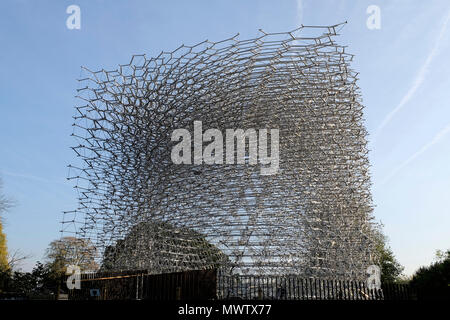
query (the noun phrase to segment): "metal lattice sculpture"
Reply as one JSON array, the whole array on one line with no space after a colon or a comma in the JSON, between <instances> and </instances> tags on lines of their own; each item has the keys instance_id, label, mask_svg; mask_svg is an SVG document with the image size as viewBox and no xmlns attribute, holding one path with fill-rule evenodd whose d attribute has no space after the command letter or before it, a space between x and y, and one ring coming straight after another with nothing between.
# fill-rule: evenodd
<instances>
[{"instance_id":1,"label":"metal lattice sculpture","mask_svg":"<svg viewBox=\"0 0 450 320\"><path fill-rule=\"evenodd\" d=\"M301 27L291 32L269 34L262 31L259 37L248 40L238 40L238 36L219 42L206 41L192 47L184 45L172 52L163 52L156 58L147 59L144 55L135 55L127 65L120 65L118 70L89 72L78 91L85 104L76 107L74 135L80 143L72 148L82 161L78 166L68 166L77 171L71 178L77 180L79 206L77 210L65 213L63 229L75 231L79 237L90 239L103 253L103 267L111 269L146 269L153 273L158 273L219 266L235 273L266 274L295 274L328 278L365 278L365 270L374 260L374 243L367 143L356 73L348 66L353 57L334 41L338 25L326 27ZM192 129L193 121L202 121L203 129L252 128L279 128L279 174L264 176L260 174L259 165L237 164L192 165L174 164L171 160L171 133L178 128Z\"/></svg>"}]
</instances>

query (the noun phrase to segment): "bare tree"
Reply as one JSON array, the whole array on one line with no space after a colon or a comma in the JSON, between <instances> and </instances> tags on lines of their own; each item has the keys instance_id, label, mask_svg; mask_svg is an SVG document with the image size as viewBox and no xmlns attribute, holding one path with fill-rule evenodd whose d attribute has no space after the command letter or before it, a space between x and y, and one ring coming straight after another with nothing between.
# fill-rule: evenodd
<instances>
[{"instance_id":1,"label":"bare tree","mask_svg":"<svg viewBox=\"0 0 450 320\"><path fill-rule=\"evenodd\" d=\"M2 213L6 212L9 209L13 206L13 201L9 198L4 195L1 191L2 191L3 184L1 178L0 179L0 220L2 217ZM1 219L0 221L1 223Z\"/></svg>"},{"instance_id":2,"label":"bare tree","mask_svg":"<svg viewBox=\"0 0 450 320\"><path fill-rule=\"evenodd\" d=\"M1 191L2 187L2 182L0 179L0 271L3 270L7 270L11 267L10 266L8 262L8 253L6 241L6 236L3 231L2 218L2 214L6 211L12 206L12 202L10 199L3 195Z\"/></svg>"},{"instance_id":3,"label":"bare tree","mask_svg":"<svg viewBox=\"0 0 450 320\"><path fill-rule=\"evenodd\" d=\"M8 252L8 261L9 267L13 270L17 270L21 265L24 261L32 257L32 255L30 254L25 254L19 249L17 249L12 252Z\"/></svg>"},{"instance_id":4,"label":"bare tree","mask_svg":"<svg viewBox=\"0 0 450 320\"><path fill-rule=\"evenodd\" d=\"M49 246L46 253L46 257L49 263L53 265L58 272L65 272L68 265L75 265L79 267L84 271L89 270L89 271L98 269L98 265L95 261L97 254L97 250L89 240L81 239L74 237L64 237L59 240L52 241Z\"/></svg>"}]
</instances>

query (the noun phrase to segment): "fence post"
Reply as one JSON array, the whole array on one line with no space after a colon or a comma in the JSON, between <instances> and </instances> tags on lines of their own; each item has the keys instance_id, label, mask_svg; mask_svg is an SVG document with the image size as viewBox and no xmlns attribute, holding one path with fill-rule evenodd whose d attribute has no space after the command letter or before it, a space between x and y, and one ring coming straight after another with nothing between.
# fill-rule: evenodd
<instances>
[{"instance_id":1,"label":"fence post","mask_svg":"<svg viewBox=\"0 0 450 320\"><path fill-rule=\"evenodd\" d=\"M176 287L176 300L181 300L181 287Z\"/></svg>"},{"instance_id":2,"label":"fence post","mask_svg":"<svg viewBox=\"0 0 450 320\"><path fill-rule=\"evenodd\" d=\"M139 275L137 275L136 278L136 294L135 299L138 300L139 300Z\"/></svg>"}]
</instances>

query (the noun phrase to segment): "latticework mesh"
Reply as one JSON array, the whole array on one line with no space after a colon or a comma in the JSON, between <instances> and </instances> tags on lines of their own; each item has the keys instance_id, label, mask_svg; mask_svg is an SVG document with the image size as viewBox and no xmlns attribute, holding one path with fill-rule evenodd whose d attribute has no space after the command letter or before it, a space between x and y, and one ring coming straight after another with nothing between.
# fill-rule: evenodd
<instances>
[{"instance_id":1,"label":"latticework mesh","mask_svg":"<svg viewBox=\"0 0 450 320\"><path fill-rule=\"evenodd\" d=\"M65 213L63 229L93 242L104 256L110 269L145 269L157 273L220 266L235 273L266 274L294 274L330 278L364 278L366 267L374 261L374 242L367 143L356 73L348 66L353 56L335 42L339 25L325 27L302 27L290 32L268 34L262 31L258 38L239 41L238 36L219 42L206 41L192 47L184 45L172 52L164 52L154 59L135 54L129 63L113 71L87 71L79 92L83 105L76 107L74 135L79 143L73 148L81 162L70 167L80 197L77 210ZM260 165L236 164L193 165L174 164L171 159L173 129L186 128L193 132L193 121L202 121L203 129L215 128L224 132L229 128L279 129L279 172L274 175L260 175Z\"/></svg>"}]
</instances>

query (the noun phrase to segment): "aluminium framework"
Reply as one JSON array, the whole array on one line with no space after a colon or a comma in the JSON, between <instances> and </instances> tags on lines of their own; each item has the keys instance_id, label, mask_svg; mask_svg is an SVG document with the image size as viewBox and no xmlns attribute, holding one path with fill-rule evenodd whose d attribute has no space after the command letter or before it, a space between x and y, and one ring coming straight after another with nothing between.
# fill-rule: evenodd
<instances>
[{"instance_id":1,"label":"aluminium framework","mask_svg":"<svg viewBox=\"0 0 450 320\"><path fill-rule=\"evenodd\" d=\"M205 41L193 46L183 45L171 52L164 52L154 58L134 54L129 64L119 66L117 70L92 72L85 68L86 77L80 80L79 97L82 104L76 107L73 135L78 143L73 148L80 161L70 166L70 178L76 181L79 204L76 210L64 213L63 231L91 241L101 251L104 269L148 269L152 274L220 266L229 272L243 274L297 274L309 277L366 279L366 267L375 262L375 225L373 221L366 130L363 123L363 108L357 83L357 73L350 68L352 57L335 39L340 25L324 27L303 26L290 32L264 33L250 40L239 40L238 35L220 42ZM192 130L193 121L202 121L203 129L216 128L223 132L229 128L279 129L279 172L274 175L260 176L260 164L177 165L171 161L172 131L181 128Z\"/></svg>"}]
</instances>

